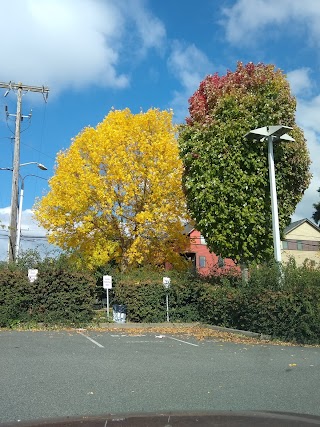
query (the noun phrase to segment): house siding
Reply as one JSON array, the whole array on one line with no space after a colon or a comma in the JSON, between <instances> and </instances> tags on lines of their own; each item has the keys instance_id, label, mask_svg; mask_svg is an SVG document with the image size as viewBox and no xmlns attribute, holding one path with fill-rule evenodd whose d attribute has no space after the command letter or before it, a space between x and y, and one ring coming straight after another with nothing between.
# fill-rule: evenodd
<instances>
[{"instance_id":1,"label":"house siding","mask_svg":"<svg viewBox=\"0 0 320 427\"><path fill-rule=\"evenodd\" d=\"M288 233L285 237L287 238L285 239L302 240L308 240L308 241L312 240L320 242L320 228L319 231L318 231L308 223L304 223L299 226L293 230Z\"/></svg>"},{"instance_id":2,"label":"house siding","mask_svg":"<svg viewBox=\"0 0 320 427\"><path fill-rule=\"evenodd\" d=\"M225 265L221 268L218 266L219 256L214 253L210 252L206 244L201 244L201 233L194 229L189 233L190 241L190 247L189 252L195 254L195 266L197 270L200 274L206 276L215 273L215 274L224 273L228 270L238 268L233 260L226 258L224 260ZM200 267L200 257L205 257L206 261L205 267Z\"/></svg>"},{"instance_id":3,"label":"house siding","mask_svg":"<svg viewBox=\"0 0 320 427\"><path fill-rule=\"evenodd\" d=\"M282 250L282 262L287 263L290 258L294 258L298 266L304 265L303 264L307 258L317 264L320 263L320 229L318 230L307 222L303 223L287 233L285 236L286 248ZM282 242L282 249L284 246L284 242Z\"/></svg>"}]
</instances>

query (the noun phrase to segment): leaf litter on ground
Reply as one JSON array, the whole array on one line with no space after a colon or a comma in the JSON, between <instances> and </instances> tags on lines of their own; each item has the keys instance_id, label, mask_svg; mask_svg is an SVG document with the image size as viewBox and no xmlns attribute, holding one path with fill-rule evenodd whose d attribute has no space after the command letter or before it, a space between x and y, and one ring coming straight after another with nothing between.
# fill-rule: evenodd
<instances>
[{"instance_id":1,"label":"leaf litter on ground","mask_svg":"<svg viewBox=\"0 0 320 427\"><path fill-rule=\"evenodd\" d=\"M136 336L148 334L169 335L173 335L181 337L191 337L199 341L209 340L221 342L226 342L239 344L258 345L264 346L269 345L288 346L311 347L320 347L320 344L301 344L293 342L287 342L272 338L268 339L261 337L254 336L254 337L241 334L234 331L230 332L214 329L210 326L201 324L187 325L182 324L149 326L149 325L140 326L138 323L130 326L131 327L110 323L104 326L93 324L81 327L64 327L60 325L46 325L42 324L37 326L31 324L28 328L25 324L14 328L0 328L0 332L5 330L28 331L36 332L39 331L53 331L57 332L66 331L70 333L81 331L112 332L118 334L122 334Z\"/></svg>"},{"instance_id":2,"label":"leaf litter on ground","mask_svg":"<svg viewBox=\"0 0 320 427\"><path fill-rule=\"evenodd\" d=\"M119 325L114 325L110 324L106 327L98 327L88 328L88 330L105 331L110 331L120 333L133 336L138 336L142 334L156 334L165 336L168 335L173 335L181 337L191 337L200 341L209 340L241 344L264 345L271 345L288 346L297 345L302 346L300 344L273 339L263 339L265 338L247 336L240 333L217 330L211 328L205 325L200 324L184 326L184 324L172 326L149 326L139 327L139 324L133 327L122 327ZM318 345L314 345L311 347L315 347Z\"/></svg>"}]
</instances>

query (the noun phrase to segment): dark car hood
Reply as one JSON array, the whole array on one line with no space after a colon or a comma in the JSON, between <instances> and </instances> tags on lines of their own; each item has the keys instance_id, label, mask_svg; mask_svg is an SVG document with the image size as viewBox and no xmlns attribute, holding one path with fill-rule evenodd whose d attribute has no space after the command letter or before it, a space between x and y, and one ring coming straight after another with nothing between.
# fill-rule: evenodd
<instances>
[{"instance_id":1,"label":"dark car hood","mask_svg":"<svg viewBox=\"0 0 320 427\"><path fill-rule=\"evenodd\" d=\"M275 412L263 412L259 411L245 412L224 412L191 413L170 413L138 414L122 414L114 415L110 414L95 416L67 417L56 419L46 419L31 421L13 422L2 424L0 426L39 427L73 427L77 426L90 427L189 427L193 426L204 427L210 426L225 427L258 427L263 426L286 427L320 425L320 416L302 414Z\"/></svg>"}]
</instances>

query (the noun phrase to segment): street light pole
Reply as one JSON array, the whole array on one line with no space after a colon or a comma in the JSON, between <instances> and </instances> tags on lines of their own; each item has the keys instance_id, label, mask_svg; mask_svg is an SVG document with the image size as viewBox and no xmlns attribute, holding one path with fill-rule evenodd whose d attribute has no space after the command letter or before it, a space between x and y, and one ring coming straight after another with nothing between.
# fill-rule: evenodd
<instances>
[{"instance_id":1,"label":"street light pole","mask_svg":"<svg viewBox=\"0 0 320 427\"><path fill-rule=\"evenodd\" d=\"M268 146L268 161L269 171L270 193L271 199L272 221L273 240L274 250L274 257L276 262L281 263L281 246L279 225L278 208L276 186L274 161L273 142L286 141L293 141L295 140L284 132L293 129L287 126L278 125L276 126L268 126L252 130L245 135L248 140L252 141L256 140L261 141L265 141L267 138Z\"/></svg>"},{"instance_id":2,"label":"street light pole","mask_svg":"<svg viewBox=\"0 0 320 427\"><path fill-rule=\"evenodd\" d=\"M10 226L9 233L9 262L13 262L15 259L16 248L17 232L17 221L18 199L18 188L19 172L20 150L20 136L21 114L22 92L22 87L18 85L17 92L17 107L16 116L15 139L14 155L13 164L13 168L11 206Z\"/></svg>"},{"instance_id":3,"label":"street light pole","mask_svg":"<svg viewBox=\"0 0 320 427\"><path fill-rule=\"evenodd\" d=\"M17 229L16 253L15 256L16 260L18 259L20 247L21 232L22 214L23 208L24 188L24 181L26 177L31 176L42 179L47 181L47 179L33 174L29 174L21 178L20 196L19 207L19 211ZM47 170L47 168L43 165L38 163L38 167L43 170Z\"/></svg>"},{"instance_id":4,"label":"street light pole","mask_svg":"<svg viewBox=\"0 0 320 427\"><path fill-rule=\"evenodd\" d=\"M279 225L278 207L276 186L275 175L274 159L273 144L273 137L271 134L268 138L268 160L269 170L270 192L271 198L272 220L273 239L274 247L274 257L277 263L281 263L281 249Z\"/></svg>"},{"instance_id":5,"label":"street light pole","mask_svg":"<svg viewBox=\"0 0 320 427\"><path fill-rule=\"evenodd\" d=\"M11 216L9 238L8 253L8 257L9 261L16 260L19 252L21 225L22 209L24 189L24 179L28 176L34 176L43 179L47 180L48 179L32 174L28 174L23 179L19 173L19 168L23 166L31 165L35 164L39 169L43 170L47 170L47 167L42 164L38 162L28 162L26 163L18 164L18 176L21 180L20 198L19 209L18 206L18 186L19 182L17 179L17 189L15 197L16 197L15 222L15 232L11 233L13 221L12 218L12 214L13 210L11 205ZM2 167L1 166L0 170L6 170L14 172L14 168ZM12 236L16 236L14 243L16 244L12 245ZM16 251L12 255L12 247ZM11 181L14 182L14 177ZM17 220L17 215L18 217L18 223Z\"/></svg>"},{"instance_id":6,"label":"street light pole","mask_svg":"<svg viewBox=\"0 0 320 427\"><path fill-rule=\"evenodd\" d=\"M22 178L21 183L20 192L19 211L17 229L17 233L16 248L15 259L17 260L18 258L20 246L21 231L22 211L23 202L24 192L24 178Z\"/></svg>"}]
</instances>

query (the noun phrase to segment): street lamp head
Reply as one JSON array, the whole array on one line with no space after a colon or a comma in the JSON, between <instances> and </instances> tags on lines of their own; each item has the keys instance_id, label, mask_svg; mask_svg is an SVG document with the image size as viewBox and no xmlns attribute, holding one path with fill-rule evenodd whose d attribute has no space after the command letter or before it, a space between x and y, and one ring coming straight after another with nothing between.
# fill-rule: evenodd
<instances>
[{"instance_id":1,"label":"street lamp head","mask_svg":"<svg viewBox=\"0 0 320 427\"><path fill-rule=\"evenodd\" d=\"M47 167L40 163L37 163L38 168L42 170L47 170Z\"/></svg>"},{"instance_id":2,"label":"street lamp head","mask_svg":"<svg viewBox=\"0 0 320 427\"><path fill-rule=\"evenodd\" d=\"M38 168L42 170L47 170L47 167L42 164L38 162L26 162L28 163L23 163L18 166L20 167L30 165L37 165Z\"/></svg>"},{"instance_id":3,"label":"street lamp head","mask_svg":"<svg viewBox=\"0 0 320 427\"><path fill-rule=\"evenodd\" d=\"M293 129L292 127L280 125L276 125L278 126L267 126L268 136L273 135L271 136L281 137L288 131Z\"/></svg>"},{"instance_id":4,"label":"street lamp head","mask_svg":"<svg viewBox=\"0 0 320 427\"><path fill-rule=\"evenodd\" d=\"M294 141L294 139L290 136L286 134L286 132L293 129L292 127L280 125L275 125L277 126L267 126L259 128L252 130L245 135L245 138L250 141L255 141L253 140L261 141L266 139L271 136L274 137L274 141L284 140L287 141Z\"/></svg>"},{"instance_id":5,"label":"street lamp head","mask_svg":"<svg viewBox=\"0 0 320 427\"><path fill-rule=\"evenodd\" d=\"M267 136L268 135L263 135L258 131L263 128L259 128L259 129L252 130L246 134L245 133L244 138L251 142L256 141L260 141L264 140Z\"/></svg>"}]
</instances>

